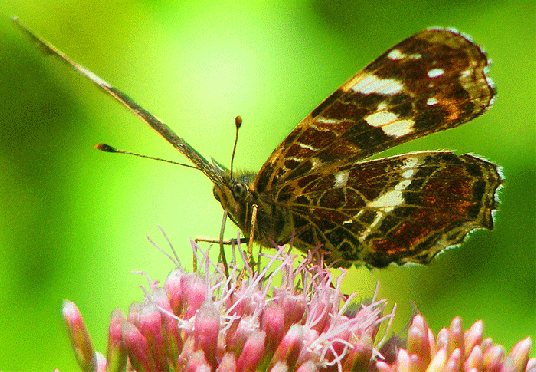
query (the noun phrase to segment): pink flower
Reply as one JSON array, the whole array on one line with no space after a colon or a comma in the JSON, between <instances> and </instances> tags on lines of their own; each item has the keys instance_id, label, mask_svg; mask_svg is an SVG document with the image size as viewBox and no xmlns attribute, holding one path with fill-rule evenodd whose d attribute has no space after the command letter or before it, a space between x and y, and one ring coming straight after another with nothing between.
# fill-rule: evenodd
<instances>
[{"instance_id":1,"label":"pink flower","mask_svg":"<svg viewBox=\"0 0 536 372\"><path fill-rule=\"evenodd\" d=\"M72 302L64 302L63 314L77 359L83 371L214 371L219 372L288 371L307 372L311 371L416 372L496 372L536 372L536 359L529 359L530 337L520 341L506 356L502 347L483 337L483 325L480 320L464 332L460 318L455 318L448 329L441 330L436 338L420 314L413 318L406 343L395 337L380 346L375 339L380 325L394 315L382 315L386 301L372 300L370 305L352 305L353 295L346 297L338 290L346 271L336 278L310 255L300 264L281 247L262 272L255 272L246 264L240 269L233 260L227 278L220 267L205 259L203 275L187 273L178 268L168 276L163 286L154 281L143 302L132 304L126 317L118 309L112 313L106 357L94 351L80 312ZM204 256L198 247L192 243L196 254Z\"/></svg>"},{"instance_id":2,"label":"pink flower","mask_svg":"<svg viewBox=\"0 0 536 372\"><path fill-rule=\"evenodd\" d=\"M345 273L335 279L332 273L315 263L311 255L295 268L295 257L286 254L282 246L261 273L254 272L247 264L243 269L232 264L229 276L225 277L219 267L206 260L204 275L186 273L181 269L173 270L162 287L154 282L143 303L131 305L127 317L117 310L112 314L106 358L94 352L80 313L73 303L66 301L64 305L64 316L79 363L83 370L148 371L320 371L367 370L373 353L375 337L381 323L393 315L382 316L386 302L373 300L370 305L362 305L348 312L353 296L347 298L339 292L339 285ZM195 244L193 250L202 253ZM209 267L215 268L211 274Z\"/></svg>"},{"instance_id":3,"label":"pink flower","mask_svg":"<svg viewBox=\"0 0 536 372\"><path fill-rule=\"evenodd\" d=\"M391 358L383 360L377 360L372 370L383 372L459 372L511 372L536 371L536 358L529 359L529 353L531 346L531 341L529 337L518 342L506 356L502 346L493 344L492 339L483 339L483 321L476 321L467 331L463 331L461 318L454 318L449 328L442 329L435 338L433 333L428 327L425 320L421 315L417 315L413 319L408 331L408 338L404 349L395 347L395 353L389 353Z\"/></svg>"}]
</instances>

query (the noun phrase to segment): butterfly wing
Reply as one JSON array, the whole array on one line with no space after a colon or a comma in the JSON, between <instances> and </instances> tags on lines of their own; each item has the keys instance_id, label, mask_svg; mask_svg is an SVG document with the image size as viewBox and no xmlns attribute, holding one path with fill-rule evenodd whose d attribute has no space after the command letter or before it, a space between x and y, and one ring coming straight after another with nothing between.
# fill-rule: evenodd
<instances>
[{"instance_id":1,"label":"butterfly wing","mask_svg":"<svg viewBox=\"0 0 536 372\"><path fill-rule=\"evenodd\" d=\"M489 63L483 51L468 38L453 30L429 29L412 36L394 46L344 84L306 117L274 151L259 172L254 186L258 193L273 196L293 180L329 167L350 164L406 141L460 125L483 113L492 103L495 92L493 84L487 76Z\"/></svg>"},{"instance_id":2,"label":"butterfly wing","mask_svg":"<svg viewBox=\"0 0 536 372\"><path fill-rule=\"evenodd\" d=\"M277 196L280 205L284 205L290 212L294 235L294 245L304 251L313 249L321 245L323 250L328 251L327 262L337 261L335 266L348 266L353 262L362 262L374 267L383 267L392 262L400 264L411 262L427 263L439 252L449 246L460 244L469 231L484 228L491 229L493 225L493 213L496 207L495 194L501 182L500 172L496 165L471 155L458 156L450 152L418 152L372 161L345 165L331 171L314 173L291 181Z\"/></svg>"},{"instance_id":3,"label":"butterfly wing","mask_svg":"<svg viewBox=\"0 0 536 372\"><path fill-rule=\"evenodd\" d=\"M427 152L408 154L374 161L360 162L365 158L404 142L463 124L481 114L492 104L495 90L487 74L489 63L483 51L468 38L453 30L428 29L400 42L344 84L306 117L273 152L256 177L254 187L265 208L271 211L266 218L258 219L261 225L274 220L273 216L282 216L275 225L285 229L271 228L282 242L293 234L295 246L305 251L318 247L329 252L327 260L346 267L352 262L362 262L375 267L382 267L392 262L428 262L445 247L461 243L468 232L480 228L492 228L496 191L501 182L500 170L496 165L470 155L458 156L449 152Z\"/></svg>"}]
</instances>

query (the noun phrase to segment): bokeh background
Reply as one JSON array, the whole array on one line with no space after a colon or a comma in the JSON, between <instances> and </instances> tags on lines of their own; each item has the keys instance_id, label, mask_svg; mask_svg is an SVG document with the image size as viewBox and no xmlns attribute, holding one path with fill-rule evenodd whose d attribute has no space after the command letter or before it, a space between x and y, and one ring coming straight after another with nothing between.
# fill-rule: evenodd
<instances>
[{"instance_id":1,"label":"bokeh background","mask_svg":"<svg viewBox=\"0 0 536 372\"><path fill-rule=\"evenodd\" d=\"M486 115L457 129L414 141L389 151L388 155L410 151L444 149L477 153L503 166L506 178L494 232L477 231L462 248L445 252L428 266L391 267L384 270L351 269L343 289L365 299L373 294L376 283L380 282L380 296L399 306L394 331L401 331L416 305L436 332L455 316L462 316L465 326L483 318L486 335L510 349L517 340L536 335L535 172L535 1L385 1L236 1L6 0L0 6L0 370L77 370L60 314L63 299L72 300L80 307L97 349L105 352L107 325L111 311L141 299L145 278L129 273L141 269L153 279L164 280L173 265L146 241L147 235L166 248L158 226L164 229L188 267L191 259L190 237L218 235L222 212L212 195L210 182L199 173L186 168L94 151L93 144L104 142L128 150L181 161L181 156L129 112L68 69L42 54L9 22L13 14L76 60L126 92L166 122L201 153L229 165L234 135L233 118L240 114L244 120L236 160L237 168L258 170L270 153L304 116L348 78L393 44L428 26L452 26L469 34L486 49L494 62L491 74L500 92L495 106ZM234 237L237 229L229 224L228 233Z\"/></svg>"}]
</instances>

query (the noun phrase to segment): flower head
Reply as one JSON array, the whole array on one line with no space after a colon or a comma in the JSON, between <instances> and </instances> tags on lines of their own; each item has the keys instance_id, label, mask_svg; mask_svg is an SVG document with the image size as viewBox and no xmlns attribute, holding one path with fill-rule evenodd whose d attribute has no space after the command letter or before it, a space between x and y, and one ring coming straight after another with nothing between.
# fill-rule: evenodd
<instances>
[{"instance_id":1,"label":"flower head","mask_svg":"<svg viewBox=\"0 0 536 372\"><path fill-rule=\"evenodd\" d=\"M255 272L247 263L240 269L233 260L228 276L215 266L192 241L195 252L204 256L204 274L185 272L180 266L168 276L163 286L152 281L143 302L132 304L126 317L119 309L112 313L106 357L95 352L81 315L73 302L65 301L63 313L77 360L84 371L206 371L225 372L282 371L313 372L317 371L408 372L536 372L536 358L529 359L531 340L527 338L518 342L506 356L502 346L493 344L491 339L483 337L483 321L477 321L467 331L463 330L461 319L456 318L435 336L421 315L415 315L409 327L406 341L394 336L385 343L375 341L380 325L393 314L383 315L385 301L372 300L368 305L352 303L353 296L343 296L339 289L345 271L337 279L310 255L300 264L281 247L261 272Z\"/></svg>"},{"instance_id":2,"label":"flower head","mask_svg":"<svg viewBox=\"0 0 536 372\"><path fill-rule=\"evenodd\" d=\"M349 312L353 296L344 297L338 288L345 272L338 278L315 262L312 255L300 264L281 247L261 272L255 272L246 264L241 268L233 264L227 278L218 267L205 258L204 274L186 273L181 267L173 271L162 286L152 283L144 301L131 306L126 317L119 311L113 312L110 326L107 356L101 358L101 368L118 371L134 370L143 371L324 371L367 370L373 355L374 341L381 323L391 315L383 316L385 301L372 301ZM80 314L73 303L67 301L63 308L74 308L79 316L70 321L70 316L64 315L77 353L79 363L83 369L93 369L96 362L91 343ZM192 243L197 253L202 253L196 245Z\"/></svg>"}]
</instances>

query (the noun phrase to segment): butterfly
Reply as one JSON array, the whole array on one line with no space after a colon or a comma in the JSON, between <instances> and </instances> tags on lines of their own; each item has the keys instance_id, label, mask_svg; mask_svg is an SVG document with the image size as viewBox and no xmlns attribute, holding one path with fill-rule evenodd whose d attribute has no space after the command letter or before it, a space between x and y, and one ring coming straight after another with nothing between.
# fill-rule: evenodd
<instances>
[{"instance_id":1,"label":"butterfly","mask_svg":"<svg viewBox=\"0 0 536 372\"><path fill-rule=\"evenodd\" d=\"M411 36L392 47L342 85L300 122L271 154L259 171L234 174L216 162L207 160L159 119L140 106L123 92L72 60L52 45L40 38L14 18L15 24L47 53L74 69L131 110L181 153L214 183L214 196L245 236L264 246L282 245L292 241L294 247L304 252L319 248L326 253L325 262L336 266L349 267L352 263L381 268L393 263L428 263L445 248L461 244L470 231L477 229L492 229L497 203L497 192L502 182L500 167L477 156L469 154L457 155L450 151L430 151L409 153L371 161L367 158L399 144L436 132L456 127L484 113L493 103L496 91L488 72L490 64L483 50L468 37L452 29L430 28Z\"/></svg>"}]
</instances>

